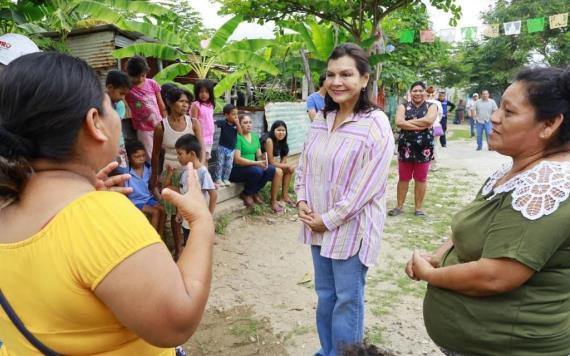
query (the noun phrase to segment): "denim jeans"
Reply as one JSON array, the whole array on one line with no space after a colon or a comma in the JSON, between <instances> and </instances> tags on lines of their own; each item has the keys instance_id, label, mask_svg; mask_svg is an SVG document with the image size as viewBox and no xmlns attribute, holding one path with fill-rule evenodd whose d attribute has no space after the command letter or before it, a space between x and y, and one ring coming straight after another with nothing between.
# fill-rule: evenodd
<instances>
[{"instance_id":1,"label":"denim jeans","mask_svg":"<svg viewBox=\"0 0 570 356\"><path fill-rule=\"evenodd\" d=\"M319 356L332 356L341 355L340 349L344 344L361 343L364 335L364 296L365 278L368 268L360 262L358 254L346 260L337 260L320 256L321 246L311 246L314 267L315 281L315 288L318 299L316 314L317 329L321 345L321 349L315 354Z\"/></svg>"},{"instance_id":2,"label":"denim jeans","mask_svg":"<svg viewBox=\"0 0 570 356\"><path fill-rule=\"evenodd\" d=\"M232 149L219 145L217 151L217 163L215 175L215 181L225 180L229 180L233 164L234 153L234 149Z\"/></svg>"},{"instance_id":3,"label":"denim jeans","mask_svg":"<svg viewBox=\"0 0 570 356\"><path fill-rule=\"evenodd\" d=\"M483 123L477 122L475 123L476 127L477 135L477 150L482 150L483 133L485 133L485 139L488 145L488 137L492 130L492 126L490 121L486 121Z\"/></svg>"},{"instance_id":4,"label":"denim jeans","mask_svg":"<svg viewBox=\"0 0 570 356\"><path fill-rule=\"evenodd\" d=\"M444 134L438 138L442 147L446 147L446 140L447 122L447 116L443 116L440 122L440 123L442 127Z\"/></svg>"},{"instance_id":5,"label":"denim jeans","mask_svg":"<svg viewBox=\"0 0 570 356\"><path fill-rule=\"evenodd\" d=\"M252 195L258 193L265 185L268 181L272 180L275 173L275 167L270 164L266 170L258 166L248 166L244 167L238 166L234 166L231 171L230 180L232 182L240 183L245 182L245 186L243 194L248 195Z\"/></svg>"},{"instance_id":6,"label":"denim jeans","mask_svg":"<svg viewBox=\"0 0 570 356\"><path fill-rule=\"evenodd\" d=\"M470 135L471 137L475 136L475 120L471 117L467 117L467 121L469 122L470 128Z\"/></svg>"}]
</instances>

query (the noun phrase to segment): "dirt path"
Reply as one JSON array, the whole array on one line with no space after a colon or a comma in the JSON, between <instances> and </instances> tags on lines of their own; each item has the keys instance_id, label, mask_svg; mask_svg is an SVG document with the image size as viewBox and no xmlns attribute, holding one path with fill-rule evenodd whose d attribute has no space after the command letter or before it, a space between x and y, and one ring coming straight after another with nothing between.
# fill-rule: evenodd
<instances>
[{"instance_id":1,"label":"dirt path","mask_svg":"<svg viewBox=\"0 0 570 356\"><path fill-rule=\"evenodd\" d=\"M297 242L299 224L293 210L280 217L245 215L233 220L218 239L216 244L214 278L207 312L199 330L185 348L193 355L312 355L319 347L314 318L316 300L312 280L312 264L308 247ZM449 222L453 213L473 197L487 175L508 160L494 152L474 150L474 142L451 139L447 148L439 151L439 170L431 174L425 208L430 218L424 220L407 213L387 221L379 264L368 272L366 299L366 336L369 341L403 355L441 355L425 332L422 316L422 301L425 285L411 281L403 274L403 267L414 249L430 250L436 247L449 232ZM396 177L394 173L390 177L389 206L394 206ZM406 204L408 212L412 210L410 195ZM451 130L465 130L455 127Z\"/></svg>"}]
</instances>

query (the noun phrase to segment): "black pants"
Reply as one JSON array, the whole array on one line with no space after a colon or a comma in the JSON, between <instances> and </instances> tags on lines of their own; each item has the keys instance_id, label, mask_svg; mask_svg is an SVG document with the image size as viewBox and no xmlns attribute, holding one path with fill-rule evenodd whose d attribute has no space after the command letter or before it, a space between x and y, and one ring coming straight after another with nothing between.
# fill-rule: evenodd
<instances>
[{"instance_id":1,"label":"black pants","mask_svg":"<svg viewBox=\"0 0 570 356\"><path fill-rule=\"evenodd\" d=\"M446 139L447 121L447 117L442 117L441 122L440 122L444 133L443 135L439 137L441 146L444 147L446 147Z\"/></svg>"}]
</instances>

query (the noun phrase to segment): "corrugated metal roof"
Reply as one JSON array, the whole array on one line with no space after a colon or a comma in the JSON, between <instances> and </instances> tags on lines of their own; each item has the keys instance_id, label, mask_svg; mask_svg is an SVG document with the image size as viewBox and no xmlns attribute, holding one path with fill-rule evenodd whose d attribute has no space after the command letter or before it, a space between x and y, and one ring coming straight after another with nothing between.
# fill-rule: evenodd
<instances>
[{"instance_id":1,"label":"corrugated metal roof","mask_svg":"<svg viewBox=\"0 0 570 356\"><path fill-rule=\"evenodd\" d=\"M110 31L104 31L71 37L67 38L66 45L72 55L83 59L96 70L101 69L105 69L110 67L117 68L117 60L112 56L112 52L115 48L114 39L114 33Z\"/></svg>"},{"instance_id":2,"label":"corrugated metal roof","mask_svg":"<svg viewBox=\"0 0 570 356\"><path fill-rule=\"evenodd\" d=\"M269 129L274 121L281 120L287 124L288 134L288 138L287 139L290 150L290 155L301 153L305 139L310 127L310 121L307 112L305 102L282 102L278 103L270 103L265 106L265 113Z\"/></svg>"}]
</instances>

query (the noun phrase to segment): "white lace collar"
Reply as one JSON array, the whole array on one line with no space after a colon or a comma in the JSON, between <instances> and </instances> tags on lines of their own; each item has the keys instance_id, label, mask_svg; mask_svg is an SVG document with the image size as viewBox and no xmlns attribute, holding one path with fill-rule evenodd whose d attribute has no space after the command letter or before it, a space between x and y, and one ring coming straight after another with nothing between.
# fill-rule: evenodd
<instances>
[{"instance_id":1,"label":"white lace collar","mask_svg":"<svg viewBox=\"0 0 570 356\"><path fill-rule=\"evenodd\" d=\"M529 170L518 174L499 186L494 187L499 179L503 177L512 167L512 162L505 164L501 168L491 175L489 179L482 189L482 196L491 195L485 199L490 200L498 194L511 191L512 203L512 207L517 211L521 212L524 217L530 220L536 220L557 210L561 202L565 201L570 195L570 162L543 161L538 164Z\"/></svg>"}]
</instances>

